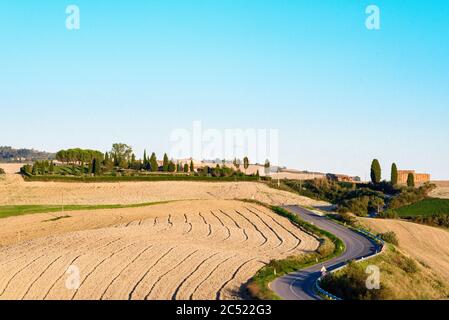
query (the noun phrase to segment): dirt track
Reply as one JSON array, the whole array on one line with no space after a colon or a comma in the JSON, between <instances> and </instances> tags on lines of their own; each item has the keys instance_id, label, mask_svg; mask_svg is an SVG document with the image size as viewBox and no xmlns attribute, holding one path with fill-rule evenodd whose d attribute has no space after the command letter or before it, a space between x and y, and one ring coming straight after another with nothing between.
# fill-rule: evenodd
<instances>
[{"instance_id":1,"label":"dirt track","mask_svg":"<svg viewBox=\"0 0 449 320\"><path fill-rule=\"evenodd\" d=\"M42 222L50 217L46 213L3 219L0 228L1 237L4 245L0 250L0 299L239 299L241 286L269 260L316 249L318 244L315 238L301 231L287 220L260 206L236 201L184 201L141 208L70 212L71 217L51 222ZM80 270L80 290L67 290L66 283L68 277L65 273L71 264Z\"/></svg>"}]
</instances>

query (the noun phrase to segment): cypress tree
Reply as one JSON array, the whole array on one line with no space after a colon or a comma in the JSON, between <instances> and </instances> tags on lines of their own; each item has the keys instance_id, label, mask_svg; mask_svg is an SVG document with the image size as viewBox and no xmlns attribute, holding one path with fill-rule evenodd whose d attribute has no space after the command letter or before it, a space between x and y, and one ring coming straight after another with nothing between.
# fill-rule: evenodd
<instances>
[{"instance_id":1,"label":"cypress tree","mask_svg":"<svg viewBox=\"0 0 449 320\"><path fill-rule=\"evenodd\" d=\"M248 157L244 157L244 161L243 159L244 165L245 173L249 166L249 161Z\"/></svg>"},{"instance_id":2,"label":"cypress tree","mask_svg":"<svg viewBox=\"0 0 449 320\"><path fill-rule=\"evenodd\" d=\"M187 163L185 164L184 165L184 172L187 173L188 173L189 169L189 167Z\"/></svg>"},{"instance_id":3,"label":"cypress tree","mask_svg":"<svg viewBox=\"0 0 449 320\"><path fill-rule=\"evenodd\" d=\"M110 155L107 151L105 154L104 163L104 165L108 171L112 170L114 164L113 163Z\"/></svg>"},{"instance_id":4,"label":"cypress tree","mask_svg":"<svg viewBox=\"0 0 449 320\"><path fill-rule=\"evenodd\" d=\"M167 169L169 170L167 171L172 173L176 171L176 166L174 162L173 161L169 161L168 164Z\"/></svg>"},{"instance_id":5,"label":"cypress tree","mask_svg":"<svg viewBox=\"0 0 449 320\"><path fill-rule=\"evenodd\" d=\"M154 152L153 152L150 159L150 168L152 172L157 172L158 170L158 165L157 158Z\"/></svg>"},{"instance_id":6,"label":"cypress tree","mask_svg":"<svg viewBox=\"0 0 449 320\"><path fill-rule=\"evenodd\" d=\"M147 150L144 150L143 161L143 165L146 170L147 170L148 162L146 151Z\"/></svg>"},{"instance_id":7,"label":"cypress tree","mask_svg":"<svg viewBox=\"0 0 449 320\"><path fill-rule=\"evenodd\" d=\"M394 186L398 184L398 171L397 166L394 162L392 165L391 172L391 184Z\"/></svg>"},{"instance_id":8,"label":"cypress tree","mask_svg":"<svg viewBox=\"0 0 449 320\"><path fill-rule=\"evenodd\" d=\"M221 175L221 169L219 165L217 164L215 168L212 171L212 175L215 177L220 177Z\"/></svg>"},{"instance_id":9,"label":"cypress tree","mask_svg":"<svg viewBox=\"0 0 449 320\"><path fill-rule=\"evenodd\" d=\"M169 160L167 155L165 152L163 160L163 171L166 172L169 170Z\"/></svg>"},{"instance_id":10,"label":"cypress tree","mask_svg":"<svg viewBox=\"0 0 449 320\"><path fill-rule=\"evenodd\" d=\"M190 172L192 172L193 174L194 170L194 165L193 160L191 160L190 165Z\"/></svg>"},{"instance_id":11,"label":"cypress tree","mask_svg":"<svg viewBox=\"0 0 449 320\"><path fill-rule=\"evenodd\" d=\"M236 157L233 162L234 165L237 170L240 168L240 159L239 161Z\"/></svg>"},{"instance_id":12,"label":"cypress tree","mask_svg":"<svg viewBox=\"0 0 449 320\"><path fill-rule=\"evenodd\" d=\"M265 162L264 167L264 171L266 175L269 175L270 173L271 164L269 160L267 159Z\"/></svg>"},{"instance_id":13,"label":"cypress tree","mask_svg":"<svg viewBox=\"0 0 449 320\"><path fill-rule=\"evenodd\" d=\"M376 184L380 183L381 179L381 167L379 161L376 159L375 158L372 162L371 167L371 179L372 183Z\"/></svg>"},{"instance_id":14,"label":"cypress tree","mask_svg":"<svg viewBox=\"0 0 449 320\"><path fill-rule=\"evenodd\" d=\"M92 164L92 173L97 176L98 174L99 176L101 172L101 168L100 161L99 161L95 158L94 157Z\"/></svg>"},{"instance_id":15,"label":"cypress tree","mask_svg":"<svg viewBox=\"0 0 449 320\"><path fill-rule=\"evenodd\" d=\"M246 170L249 166L249 161L248 157L245 157L244 160L244 167Z\"/></svg>"},{"instance_id":16,"label":"cypress tree","mask_svg":"<svg viewBox=\"0 0 449 320\"><path fill-rule=\"evenodd\" d=\"M414 188L415 187L415 183L414 174L410 173L408 175L407 182L407 186L411 188Z\"/></svg>"},{"instance_id":17,"label":"cypress tree","mask_svg":"<svg viewBox=\"0 0 449 320\"><path fill-rule=\"evenodd\" d=\"M267 169L269 169L271 165L269 160L267 159L265 162L264 167Z\"/></svg>"},{"instance_id":18,"label":"cypress tree","mask_svg":"<svg viewBox=\"0 0 449 320\"><path fill-rule=\"evenodd\" d=\"M101 170L102 170L100 161L96 160L96 165L94 173L96 175L101 175Z\"/></svg>"},{"instance_id":19,"label":"cypress tree","mask_svg":"<svg viewBox=\"0 0 449 320\"><path fill-rule=\"evenodd\" d=\"M93 172L93 159L90 163L89 161L88 168L88 174L92 174Z\"/></svg>"}]
</instances>

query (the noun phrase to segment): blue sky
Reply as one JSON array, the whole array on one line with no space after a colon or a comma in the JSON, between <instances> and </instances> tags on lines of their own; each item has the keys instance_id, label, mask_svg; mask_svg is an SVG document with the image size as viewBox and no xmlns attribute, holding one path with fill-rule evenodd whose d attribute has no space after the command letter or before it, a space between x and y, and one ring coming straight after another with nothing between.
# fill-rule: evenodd
<instances>
[{"instance_id":1,"label":"blue sky","mask_svg":"<svg viewBox=\"0 0 449 320\"><path fill-rule=\"evenodd\" d=\"M238 0L46 1L5 0L0 3L0 144L18 147L32 147L51 151L76 146L107 150L113 142L129 142L139 154L144 148L161 153L168 150L171 130L178 128L191 128L193 120L201 120L206 128L263 128L280 130L280 161L287 166L302 169L353 174L366 178L372 157L379 157L387 178L390 163L395 160L400 168L429 172L437 179L449 179L449 1L387 0L383 1L329 0ZM81 30L71 32L65 28L65 9L68 4L77 4L81 12ZM382 30L372 31L365 28L365 7L373 3L380 8Z\"/></svg>"}]
</instances>

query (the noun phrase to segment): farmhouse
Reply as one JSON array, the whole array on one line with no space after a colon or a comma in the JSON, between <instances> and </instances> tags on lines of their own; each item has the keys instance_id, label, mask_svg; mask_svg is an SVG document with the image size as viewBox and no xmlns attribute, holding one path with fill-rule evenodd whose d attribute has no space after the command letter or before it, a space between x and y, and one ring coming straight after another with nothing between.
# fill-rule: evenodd
<instances>
[{"instance_id":1,"label":"farmhouse","mask_svg":"<svg viewBox=\"0 0 449 320\"><path fill-rule=\"evenodd\" d=\"M325 175L328 180L342 182L359 182L361 178L357 177L352 177L347 175L339 174L335 174L329 173Z\"/></svg>"},{"instance_id":2,"label":"farmhouse","mask_svg":"<svg viewBox=\"0 0 449 320\"><path fill-rule=\"evenodd\" d=\"M431 176L430 174L424 173L417 173L413 170L398 170L398 184L407 184L408 175L413 173L415 183L420 184L428 182L430 182Z\"/></svg>"}]
</instances>

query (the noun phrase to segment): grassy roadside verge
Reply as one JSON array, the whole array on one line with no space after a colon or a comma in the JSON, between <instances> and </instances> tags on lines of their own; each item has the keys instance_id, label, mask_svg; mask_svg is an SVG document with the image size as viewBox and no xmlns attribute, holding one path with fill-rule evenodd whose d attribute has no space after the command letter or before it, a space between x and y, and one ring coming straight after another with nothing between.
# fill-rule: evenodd
<instances>
[{"instance_id":1,"label":"grassy roadside verge","mask_svg":"<svg viewBox=\"0 0 449 320\"><path fill-rule=\"evenodd\" d=\"M175 181L193 181L216 182L234 182L257 181L260 179L255 176L248 176L218 177L201 176L185 175L157 175L135 176L59 176L55 175L39 176L41 175L33 176L29 176L23 175L24 181L33 182L81 182L85 183L106 182L130 182Z\"/></svg>"},{"instance_id":2,"label":"grassy roadside verge","mask_svg":"<svg viewBox=\"0 0 449 320\"><path fill-rule=\"evenodd\" d=\"M345 246L341 240L332 234L298 218L299 217L282 208L274 206L270 206L259 202L254 202L272 210L276 213L290 220L295 225L307 232L312 234L319 238L320 244L319 248L315 252L298 256L292 256L279 260L273 260L267 265L260 269L247 285L248 291L252 298L263 300L278 300L282 299L269 288L269 284L278 277L282 276L333 258L344 252Z\"/></svg>"},{"instance_id":3,"label":"grassy roadside verge","mask_svg":"<svg viewBox=\"0 0 449 320\"><path fill-rule=\"evenodd\" d=\"M29 214L61 212L63 208L59 205L9 205L7 206L0 206L0 219L15 216L25 215ZM161 201L159 202L153 202L136 204L124 205L118 205L120 204L112 205L68 205L64 206L64 212L68 211L89 210L111 209L130 208L136 208L168 203L174 201Z\"/></svg>"},{"instance_id":4,"label":"grassy roadside verge","mask_svg":"<svg viewBox=\"0 0 449 320\"><path fill-rule=\"evenodd\" d=\"M448 299L449 288L440 277L433 273L430 267L423 265L418 261L409 256L405 255L397 249L394 245L388 244L382 255L379 255L366 260L355 263L351 262L347 267L325 277L320 284L323 289L346 300L423 300ZM373 270L372 267L378 267L381 274L381 278L380 287L375 290L369 290L366 285L367 277L367 270Z\"/></svg>"}]
</instances>

